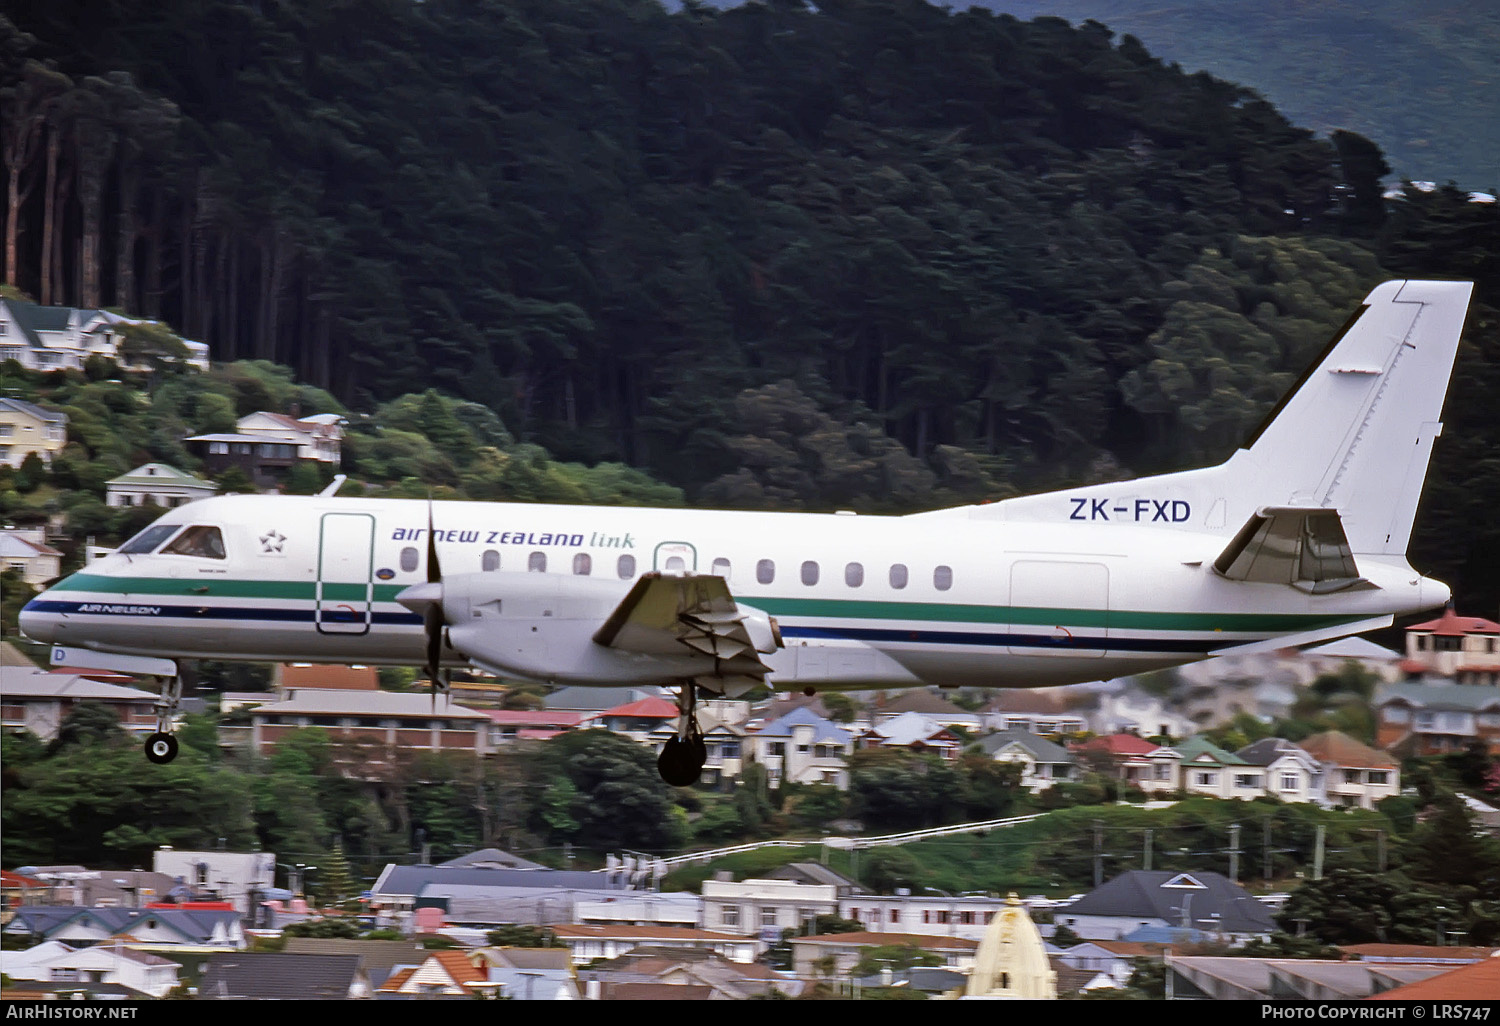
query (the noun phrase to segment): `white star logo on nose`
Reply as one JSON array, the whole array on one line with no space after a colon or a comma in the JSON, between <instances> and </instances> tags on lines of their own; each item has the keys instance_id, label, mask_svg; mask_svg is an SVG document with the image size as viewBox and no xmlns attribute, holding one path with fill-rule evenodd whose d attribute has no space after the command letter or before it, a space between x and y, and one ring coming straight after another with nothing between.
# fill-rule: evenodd
<instances>
[{"instance_id":1,"label":"white star logo on nose","mask_svg":"<svg viewBox=\"0 0 1500 1026\"><path fill-rule=\"evenodd\" d=\"M285 536L280 534L277 530L273 529L266 534L261 536L260 540L263 546L263 552L281 552L285 540Z\"/></svg>"}]
</instances>

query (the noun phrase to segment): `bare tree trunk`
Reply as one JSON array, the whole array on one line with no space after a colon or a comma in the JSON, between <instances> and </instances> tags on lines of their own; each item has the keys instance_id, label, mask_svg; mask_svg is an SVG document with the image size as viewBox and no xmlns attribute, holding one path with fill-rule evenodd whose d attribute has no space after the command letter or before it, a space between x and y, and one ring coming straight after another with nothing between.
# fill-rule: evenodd
<instances>
[{"instance_id":1,"label":"bare tree trunk","mask_svg":"<svg viewBox=\"0 0 1500 1026\"><path fill-rule=\"evenodd\" d=\"M56 201L58 189L57 174L58 159L61 147L61 129L54 124L48 136L44 204L43 237L40 264L40 301L43 306L50 305L53 284L51 255L53 251L56 213Z\"/></svg>"},{"instance_id":2,"label":"bare tree trunk","mask_svg":"<svg viewBox=\"0 0 1500 1026\"><path fill-rule=\"evenodd\" d=\"M68 294L67 287L68 283L64 273L64 262L67 245L67 232L59 230L55 232L53 239L52 259L53 263L52 274L53 287L50 302L54 304L65 304ZM67 205L72 189L72 175L63 175L58 182L56 206L59 214L67 209Z\"/></svg>"},{"instance_id":3,"label":"bare tree trunk","mask_svg":"<svg viewBox=\"0 0 1500 1026\"><path fill-rule=\"evenodd\" d=\"M131 159L126 150L122 147L119 179L115 279L115 304L131 314L139 310L135 274L136 244L139 237L139 226L136 207L139 178L137 162Z\"/></svg>"},{"instance_id":4,"label":"bare tree trunk","mask_svg":"<svg viewBox=\"0 0 1500 1026\"><path fill-rule=\"evenodd\" d=\"M143 231L143 237L146 245L145 280L143 284L142 309L147 318L159 319L161 315L162 285L162 249L165 215L165 197L161 187L158 183L152 190L150 216Z\"/></svg>"}]
</instances>

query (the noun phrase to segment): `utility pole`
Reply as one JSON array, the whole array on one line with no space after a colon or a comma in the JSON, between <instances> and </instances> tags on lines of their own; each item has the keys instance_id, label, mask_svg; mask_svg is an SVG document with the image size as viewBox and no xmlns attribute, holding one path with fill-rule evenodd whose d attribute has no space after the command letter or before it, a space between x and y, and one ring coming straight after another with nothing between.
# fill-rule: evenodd
<instances>
[{"instance_id":1,"label":"utility pole","mask_svg":"<svg viewBox=\"0 0 1500 1026\"><path fill-rule=\"evenodd\" d=\"M1273 873L1271 843L1272 833L1270 815L1263 818L1263 879L1266 884L1270 883Z\"/></svg>"},{"instance_id":2,"label":"utility pole","mask_svg":"<svg viewBox=\"0 0 1500 1026\"><path fill-rule=\"evenodd\" d=\"M1101 821L1094 820L1094 884L1095 888L1102 886L1103 879L1102 852L1103 825Z\"/></svg>"},{"instance_id":3,"label":"utility pole","mask_svg":"<svg viewBox=\"0 0 1500 1026\"><path fill-rule=\"evenodd\" d=\"M1229 849L1230 869L1229 876L1231 883L1237 884L1238 860L1240 854L1239 841L1240 824L1230 824L1230 844Z\"/></svg>"}]
</instances>

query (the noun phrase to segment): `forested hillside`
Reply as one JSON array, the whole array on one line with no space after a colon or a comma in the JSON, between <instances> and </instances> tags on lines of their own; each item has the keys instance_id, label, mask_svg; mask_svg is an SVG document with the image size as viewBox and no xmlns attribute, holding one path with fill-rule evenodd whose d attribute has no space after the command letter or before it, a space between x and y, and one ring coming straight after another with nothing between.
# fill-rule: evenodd
<instances>
[{"instance_id":1,"label":"forested hillside","mask_svg":"<svg viewBox=\"0 0 1500 1026\"><path fill-rule=\"evenodd\" d=\"M1500 106L1494 97L1500 76L1500 7L1452 0L1182 0L1148 3L1137 0L972 0L979 6L1025 18L1057 15L1077 24L1092 19L1138 37L1160 57L1253 87L1297 123L1325 135L1339 129L1360 132L1382 145L1395 172L1409 179L1456 182L1465 189L1493 191L1500 187Z\"/></svg>"},{"instance_id":2,"label":"forested hillside","mask_svg":"<svg viewBox=\"0 0 1500 1026\"><path fill-rule=\"evenodd\" d=\"M781 0L722 11L692 3L671 13L649 0L346 0L295 4L261 0L12 0L0 25L7 279L44 302L115 306L164 319L222 359L274 359L358 411L431 386L491 409L514 436L572 462L625 461L712 504L905 510L1076 480L1160 469L1225 456L1369 287L1393 273L1464 277L1480 281L1429 508L1418 525L1424 568L1452 580L1474 611L1493 615L1500 593L1495 406L1500 236L1498 212L1450 190L1381 202L1382 153L1359 134L1319 139L1240 86L1176 68L1101 26L940 9L914 0Z\"/></svg>"}]
</instances>

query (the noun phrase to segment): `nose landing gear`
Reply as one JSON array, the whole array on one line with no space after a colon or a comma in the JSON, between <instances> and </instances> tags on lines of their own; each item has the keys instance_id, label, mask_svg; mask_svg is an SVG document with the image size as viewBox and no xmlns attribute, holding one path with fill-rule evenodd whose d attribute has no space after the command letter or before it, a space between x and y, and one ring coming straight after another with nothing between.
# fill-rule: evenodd
<instances>
[{"instance_id":1,"label":"nose landing gear","mask_svg":"<svg viewBox=\"0 0 1500 1026\"><path fill-rule=\"evenodd\" d=\"M658 770L663 780L673 786L682 787L689 786L698 780L707 759L706 745L699 728L696 715L697 685L689 680L682 688L678 698L679 722L677 733L666 741L658 757Z\"/></svg>"},{"instance_id":2,"label":"nose landing gear","mask_svg":"<svg viewBox=\"0 0 1500 1026\"><path fill-rule=\"evenodd\" d=\"M179 746L172 732L174 717L181 699L181 677L162 677L160 700L153 706L157 719L157 730L147 737L144 747L146 757L151 763L164 764L172 762L178 754Z\"/></svg>"}]
</instances>

